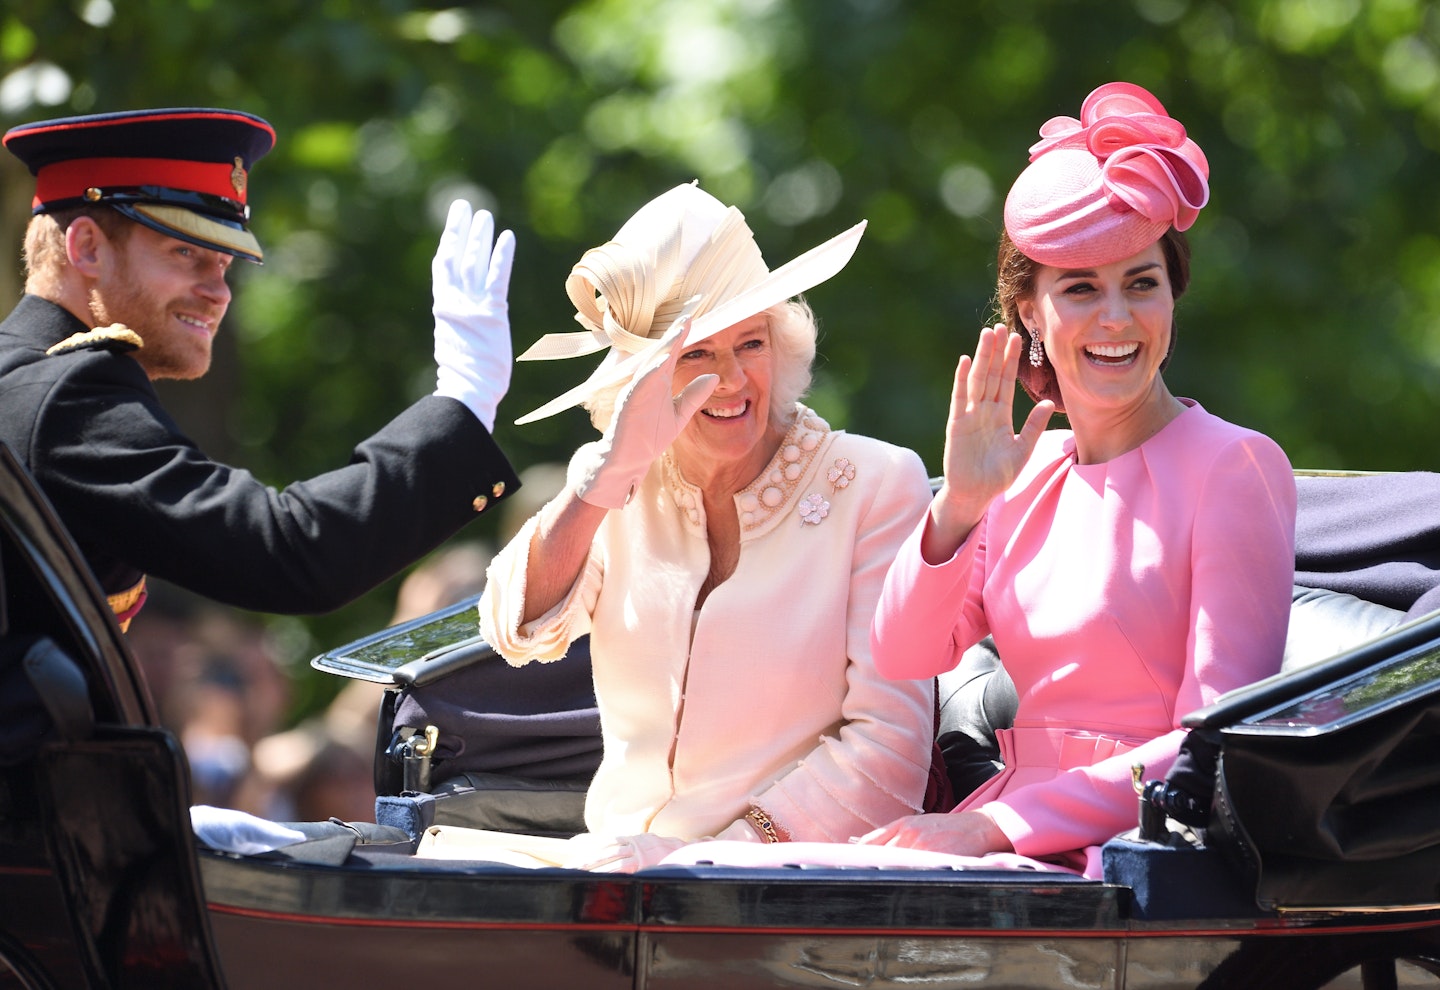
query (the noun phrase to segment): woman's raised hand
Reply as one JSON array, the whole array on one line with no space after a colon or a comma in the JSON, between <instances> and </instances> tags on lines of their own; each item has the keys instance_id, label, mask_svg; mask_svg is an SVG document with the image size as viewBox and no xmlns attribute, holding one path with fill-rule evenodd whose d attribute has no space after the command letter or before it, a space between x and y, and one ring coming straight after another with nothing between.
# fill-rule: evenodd
<instances>
[{"instance_id":1,"label":"woman's raised hand","mask_svg":"<svg viewBox=\"0 0 1440 990\"><path fill-rule=\"evenodd\" d=\"M652 463L675 439L714 390L720 380L715 374L699 375L677 395L673 394L673 379L690 324L690 315L699 299L692 299L663 337L659 348L618 395L612 419L601 440L589 447L585 463L576 462L571 474L579 473L575 491L584 502L609 509L623 509Z\"/></svg>"},{"instance_id":2,"label":"woman's raised hand","mask_svg":"<svg viewBox=\"0 0 1440 990\"><path fill-rule=\"evenodd\" d=\"M931 518L923 548L925 557L935 563L951 556L979 521L991 500L1009 487L1027 461L1055 408L1048 399L1035 405L1018 435L1013 430L1013 404L1020 357L1023 349L1022 337L999 324L981 329L974 356L961 356L955 373L944 452L943 483L931 507Z\"/></svg>"}]
</instances>

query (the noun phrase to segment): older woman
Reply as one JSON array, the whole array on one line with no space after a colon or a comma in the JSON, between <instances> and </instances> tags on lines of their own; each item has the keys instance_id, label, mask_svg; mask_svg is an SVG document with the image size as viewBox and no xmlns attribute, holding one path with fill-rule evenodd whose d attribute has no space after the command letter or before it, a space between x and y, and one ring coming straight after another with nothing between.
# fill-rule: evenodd
<instances>
[{"instance_id":1,"label":"older woman","mask_svg":"<svg viewBox=\"0 0 1440 990\"><path fill-rule=\"evenodd\" d=\"M930 500L926 471L914 452L836 430L797 400L809 385L817 328L808 306L788 299L838 271L852 254L863 224L769 273L742 215L692 185L683 185L646 204L608 244L585 253L566 285L585 333L545 337L526 357L559 357L612 347L590 381L529 415L521 423L583 401L604 436L573 455L566 489L538 513L494 561L480 606L482 633L511 664L557 660L576 637L589 633L605 753L586 800L589 832L617 840L588 865L610 869L638 869L686 842L712 836L750 841L842 840L920 808L930 765L934 710L932 684L886 680L874 668L869 653L869 624L889 561Z\"/></svg>"},{"instance_id":2,"label":"older woman","mask_svg":"<svg viewBox=\"0 0 1440 990\"><path fill-rule=\"evenodd\" d=\"M1228 691L1279 671L1292 593L1296 489L1288 460L1274 442L1170 393L1162 374L1174 347L1173 307L1189 281L1189 252L1184 233L1208 198L1208 165L1202 152L1150 93L1134 85L1112 82L1088 96L1080 118L1052 118L1007 198L998 269L1001 324L981 331L974 357L962 356L955 375L944 457L944 483L887 576L871 639L877 666L891 677L930 677L955 665L963 650L991 633L1020 696L1013 727L999 733L1004 769L948 814L905 817L865 836L865 841L967 855L1013 852L1097 877L1097 845L1136 821L1130 766L1143 763L1148 777L1163 776L1179 749L1182 717ZM1018 435L1013 432L1012 407L1016 377L1037 402ZM1043 432L1053 411L1064 412L1071 429Z\"/></svg>"}]
</instances>

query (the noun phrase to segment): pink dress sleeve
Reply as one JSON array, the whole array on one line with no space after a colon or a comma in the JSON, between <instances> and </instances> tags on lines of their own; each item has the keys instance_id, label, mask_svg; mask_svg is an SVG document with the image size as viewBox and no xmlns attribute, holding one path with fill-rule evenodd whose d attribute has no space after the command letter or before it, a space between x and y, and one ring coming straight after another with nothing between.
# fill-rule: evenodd
<instances>
[{"instance_id":1,"label":"pink dress sleeve","mask_svg":"<svg viewBox=\"0 0 1440 990\"><path fill-rule=\"evenodd\" d=\"M887 678L929 678L955 668L963 652L988 634L983 611L979 606L983 575L983 520L950 560L934 565L925 562L920 549L921 538L930 521L928 509L900 548L886 576L871 627L871 650L877 670Z\"/></svg>"}]
</instances>

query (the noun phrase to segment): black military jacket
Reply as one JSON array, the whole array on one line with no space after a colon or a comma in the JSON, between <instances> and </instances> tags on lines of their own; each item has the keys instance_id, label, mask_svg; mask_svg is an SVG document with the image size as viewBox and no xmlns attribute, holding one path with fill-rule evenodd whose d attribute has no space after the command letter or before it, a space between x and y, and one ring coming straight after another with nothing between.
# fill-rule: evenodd
<instances>
[{"instance_id":1,"label":"black military jacket","mask_svg":"<svg viewBox=\"0 0 1440 990\"><path fill-rule=\"evenodd\" d=\"M165 412L146 374L122 341L98 341L47 354L51 347L89 329L63 308L27 294L0 326L0 438L32 473L77 542L107 594L124 591L148 573L225 604L260 611L297 614L329 611L366 592L437 546L482 510L492 506L519 488L513 469L484 426L457 400L431 396L420 400L354 449L348 465L280 490L263 484L247 471L217 463L204 454Z\"/></svg>"}]
</instances>

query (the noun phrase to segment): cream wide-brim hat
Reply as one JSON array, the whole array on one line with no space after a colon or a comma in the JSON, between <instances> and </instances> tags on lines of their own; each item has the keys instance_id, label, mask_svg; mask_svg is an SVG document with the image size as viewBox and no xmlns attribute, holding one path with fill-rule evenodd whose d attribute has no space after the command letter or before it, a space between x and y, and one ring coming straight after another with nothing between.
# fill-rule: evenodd
<instances>
[{"instance_id":1,"label":"cream wide-brim hat","mask_svg":"<svg viewBox=\"0 0 1440 990\"><path fill-rule=\"evenodd\" d=\"M581 356L609 348L609 353L585 381L516 420L517 425L537 421L579 404L601 390L627 380L659 350L661 338L685 308L694 313L685 343L693 344L799 294L837 274L852 257L867 223L863 221L773 271L768 270L742 213L689 183L673 188L640 208L608 243L584 253L565 283L583 331L545 335L522 354L517 360L551 360Z\"/></svg>"}]
</instances>

